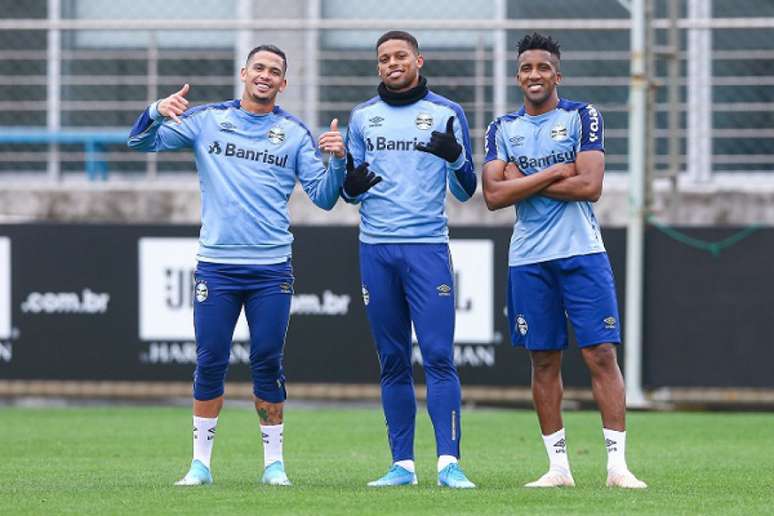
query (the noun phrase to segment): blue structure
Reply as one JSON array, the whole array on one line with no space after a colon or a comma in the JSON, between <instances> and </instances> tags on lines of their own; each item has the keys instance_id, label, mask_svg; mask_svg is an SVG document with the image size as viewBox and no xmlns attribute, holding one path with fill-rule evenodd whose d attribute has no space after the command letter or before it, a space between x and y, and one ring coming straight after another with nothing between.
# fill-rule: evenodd
<instances>
[{"instance_id":1,"label":"blue structure","mask_svg":"<svg viewBox=\"0 0 774 516\"><path fill-rule=\"evenodd\" d=\"M102 154L103 146L107 144L118 144L125 145L129 133L122 129L106 129L102 130L94 129L68 129L56 131L51 131L41 128L0 127L0 144L13 143L36 144L82 144L86 155L85 160L85 167L88 178L92 180L107 179L108 165Z\"/></svg>"}]
</instances>

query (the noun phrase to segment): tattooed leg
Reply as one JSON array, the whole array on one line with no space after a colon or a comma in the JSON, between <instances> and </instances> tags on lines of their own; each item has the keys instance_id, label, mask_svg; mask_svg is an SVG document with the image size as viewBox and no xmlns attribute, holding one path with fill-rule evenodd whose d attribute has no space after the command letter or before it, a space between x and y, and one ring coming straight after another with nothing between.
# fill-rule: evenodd
<instances>
[{"instance_id":1,"label":"tattooed leg","mask_svg":"<svg viewBox=\"0 0 774 516\"><path fill-rule=\"evenodd\" d=\"M256 397L255 400L255 406L261 425L278 425L283 423L283 416L284 402L276 403L267 402Z\"/></svg>"}]
</instances>

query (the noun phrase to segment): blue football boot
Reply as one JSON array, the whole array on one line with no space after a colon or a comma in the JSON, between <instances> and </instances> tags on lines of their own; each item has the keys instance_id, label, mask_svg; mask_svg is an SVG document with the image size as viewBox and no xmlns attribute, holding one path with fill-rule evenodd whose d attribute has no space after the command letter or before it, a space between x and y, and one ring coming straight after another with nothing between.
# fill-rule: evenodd
<instances>
[{"instance_id":1,"label":"blue football boot","mask_svg":"<svg viewBox=\"0 0 774 516\"><path fill-rule=\"evenodd\" d=\"M200 460L193 460L190 468L187 474L180 480L174 483L177 486L185 486L208 485L213 483L213 479L210 470Z\"/></svg>"},{"instance_id":2,"label":"blue football boot","mask_svg":"<svg viewBox=\"0 0 774 516\"><path fill-rule=\"evenodd\" d=\"M290 486L291 484L284 470L284 464L280 461L276 461L265 467L261 481L263 484L285 486Z\"/></svg>"},{"instance_id":3,"label":"blue football boot","mask_svg":"<svg viewBox=\"0 0 774 516\"><path fill-rule=\"evenodd\" d=\"M474 488L476 487L465 475L458 463L450 463L438 473L438 485L451 488Z\"/></svg>"},{"instance_id":4,"label":"blue football boot","mask_svg":"<svg viewBox=\"0 0 774 516\"><path fill-rule=\"evenodd\" d=\"M382 477L377 480L368 483L368 487L382 487L408 485L417 485L417 479L416 474L398 465L393 464L389 471Z\"/></svg>"}]
</instances>

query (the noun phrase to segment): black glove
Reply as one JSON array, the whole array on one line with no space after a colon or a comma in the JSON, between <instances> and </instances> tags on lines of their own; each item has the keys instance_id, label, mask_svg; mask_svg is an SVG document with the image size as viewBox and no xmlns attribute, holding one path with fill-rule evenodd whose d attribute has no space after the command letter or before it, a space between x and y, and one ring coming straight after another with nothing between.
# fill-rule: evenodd
<instances>
[{"instance_id":1,"label":"black glove","mask_svg":"<svg viewBox=\"0 0 774 516\"><path fill-rule=\"evenodd\" d=\"M456 140L453 129L454 116L450 116L446 125L446 131L442 133L437 131L432 132L429 144L418 143L415 147L419 151L431 153L453 164L459 157L462 151L462 147Z\"/></svg>"},{"instance_id":2,"label":"black glove","mask_svg":"<svg viewBox=\"0 0 774 516\"><path fill-rule=\"evenodd\" d=\"M347 173L344 182L343 188L347 196L354 198L364 193L377 184L382 181L381 177L376 175L368 169L369 164L366 161L355 167L352 155L347 152Z\"/></svg>"}]
</instances>

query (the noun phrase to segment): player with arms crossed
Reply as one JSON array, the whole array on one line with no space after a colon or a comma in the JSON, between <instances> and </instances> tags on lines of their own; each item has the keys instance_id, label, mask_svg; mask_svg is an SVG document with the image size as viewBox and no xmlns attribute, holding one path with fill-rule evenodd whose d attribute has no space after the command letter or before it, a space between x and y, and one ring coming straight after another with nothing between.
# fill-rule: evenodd
<instances>
[{"instance_id":1,"label":"player with arms crossed","mask_svg":"<svg viewBox=\"0 0 774 516\"><path fill-rule=\"evenodd\" d=\"M384 179L379 186L359 196L344 196L349 202L360 203L360 264L363 296L381 367L380 384L393 465L385 476L368 484L373 487L415 484L414 443L416 408L411 359L413 322L422 356L427 383L427 407L434 428L438 455L438 485L456 488L471 488L475 485L467 479L458 463L460 452L460 384L454 363L455 296L445 206L447 186L458 200L467 201L476 189L476 178L473 170L467 121L459 105L429 90L420 72L424 62L416 39L404 31L391 31L381 36L376 44L378 73L381 80L377 96L354 108L349 121L347 144L356 164L367 163Z\"/></svg>"},{"instance_id":2,"label":"player with arms crossed","mask_svg":"<svg viewBox=\"0 0 774 516\"><path fill-rule=\"evenodd\" d=\"M548 472L526 487L575 486L569 464L561 411L562 389L561 369L562 351L568 346L567 318L572 325L584 360L591 374L593 394L601 413L604 437L608 453L608 486L646 488L628 469L625 458L625 393L623 380L616 358L616 347L620 342L619 318L613 275L591 204L600 198L604 172L604 142L602 117L593 105L560 99L556 87L561 82L559 45L551 38L536 33L525 37L518 43L517 82L524 94L524 105L519 111L497 118L487 129L483 188L486 204L492 210L515 205L516 217L509 255L508 315L513 344L529 349L532 365L532 394L550 463Z\"/></svg>"},{"instance_id":3,"label":"player with arms crossed","mask_svg":"<svg viewBox=\"0 0 774 516\"><path fill-rule=\"evenodd\" d=\"M286 88L287 59L283 51L272 45L261 45L250 51L240 75L245 88L240 99L188 109L188 84L176 93L153 104L140 115L131 131L128 144L133 149L150 152L187 148L193 148L201 186L202 222L195 275L194 323L197 346L197 361L193 389L193 459L189 472L176 485L212 484L211 457L217 420L223 404L224 385L234 328L243 305L250 330L250 363L256 411L259 417L264 449L263 484L289 485L282 454L283 410L286 393L282 359L294 282L291 260L291 237L287 203L298 179L313 203L328 211L335 205L345 179L357 195L366 191L368 171L365 167L345 169L345 147L334 120L325 136L334 155L326 172L308 127L275 104L277 94Z\"/></svg>"}]
</instances>

